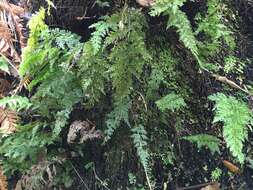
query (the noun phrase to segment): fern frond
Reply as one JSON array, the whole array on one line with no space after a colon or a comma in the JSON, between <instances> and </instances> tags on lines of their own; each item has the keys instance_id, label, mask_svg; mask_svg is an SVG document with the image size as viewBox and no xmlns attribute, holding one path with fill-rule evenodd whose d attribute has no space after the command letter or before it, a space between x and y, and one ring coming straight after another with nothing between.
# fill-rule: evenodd
<instances>
[{"instance_id":1,"label":"fern frond","mask_svg":"<svg viewBox=\"0 0 253 190\"><path fill-rule=\"evenodd\" d=\"M183 98L181 96L174 93L171 93L169 94L157 101L156 102L157 107L163 112L167 110L170 110L174 112L175 111L180 109L181 108L186 106L186 103L185 103Z\"/></svg>"},{"instance_id":2,"label":"fern frond","mask_svg":"<svg viewBox=\"0 0 253 190\"><path fill-rule=\"evenodd\" d=\"M223 132L223 136L233 156L237 158L240 163L243 163L245 159L245 156L242 151L243 149L243 144L245 141L247 137L248 131L247 125L251 119L251 114L249 109L245 103L231 96L227 96L221 93L217 93L217 94L210 96L209 99L216 102L215 107L214 105L215 115L213 122L222 122L224 123Z\"/></svg>"},{"instance_id":3,"label":"fern frond","mask_svg":"<svg viewBox=\"0 0 253 190\"><path fill-rule=\"evenodd\" d=\"M91 25L90 28L94 28L96 30L90 35L92 36L90 40L93 46L94 50L94 54L97 54L101 48L102 46L102 41L104 37L108 34L111 27L110 23L104 21L100 21L96 23Z\"/></svg>"},{"instance_id":4,"label":"fern frond","mask_svg":"<svg viewBox=\"0 0 253 190\"><path fill-rule=\"evenodd\" d=\"M129 119L129 114L128 114L130 106L131 106L131 101L127 98L126 98L119 102L117 102L115 103L113 111L107 116L108 118L106 121L106 125L107 127L105 131L104 130L105 138L105 142L107 142L112 136L114 132L120 125L122 121L126 123L129 127L130 126Z\"/></svg>"},{"instance_id":5,"label":"fern frond","mask_svg":"<svg viewBox=\"0 0 253 190\"><path fill-rule=\"evenodd\" d=\"M72 110L71 109L67 109L62 111L57 112L55 117L56 119L53 130L52 131L52 138L54 139L58 138L63 128L66 127L66 126L68 122L69 116Z\"/></svg>"},{"instance_id":6,"label":"fern frond","mask_svg":"<svg viewBox=\"0 0 253 190\"><path fill-rule=\"evenodd\" d=\"M29 109L32 105L29 100L28 98L19 96L12 96L8 97L4 97L4 98L0 100L0 106L5 107L7 107L13 110L15 110L19 111L23 109Z\"/></svg>"},{"instance_id":7,"label":"fern frond","mask_svg":"<svg viewBox=\"0 0 253 190\"><path fill-rule=\"evenodd\" d=\"M177 0L173 1L169 0L156 0L156 2L154 6L153 5L150 14L152 16L167 15L169 18L167 23L167 27L175 27L177 31L179 34L179 39L182 41L186 48L188 48L196 59L202 68L203 64L199 56L198 43L197 39L196 39L189 20L184 12L180 10L180 6L181 8L187 0Z\"/></svg>"},{"instance_id":8,"label":"fern frond","mask_svg":"<svg viewBox=\"0 0 253 190\"><path fill-rule=\"evenodd\" d=\"M213 155L216 151L218 153L220 152L219 147L220 140L216 137L211 135L203 134L198 134L200 135L195 135L184 137L181 138L183 139L193 143L196 143L198 148L199 149L203 147L207 147L211 152Z\"/></svg>"},{"instance_id":9,"label":"fern frond","mask_svg":"<svg viewBox=\"0 0 253 190\"><path fill-rule=\"evenodd\" d=\"M109 79L108 72L107 72L109 68L109 64L104 58L103 54L99 52L94 55L94 48L91 42L90 41L84 44L83 53L79 61L78 62L79 67L78 76L81 80L82 89L83 89L86 99L87 97L87 101L86 105L89 106L94 105L94 103L99 101L100 97L105 94L105 84Z\"/></svg>"},{"instance_id":10,"label":"fern frond","mask_svg":"<svg viewBox=\"0 0 253 190\"><path fill-rule=\"evenodd\" d=\"M145 126L139 125L131 129L132 134L131 136L133 140L134 146L136 148L137 152L137 154L144 169L148 185L150 190L154 189L152 188L150 170L151 170L150 165L150 155L148 151L148 140L147 133L144 127Z\"/></svg>"},{"instance_id":11,"label":"fern frond","mask_svg":"<svg viewBox=\"0 0 253 190\"><path fill-rule=\"evenodd\" d=\"M215 55L220 49L222 45L223 39L227 45L228 45L231 50L235 47L235 42L232 35L233 34L229 28L223 23L225 19L222 12L222 5L223 7L222 1L216 0L208 0L207 3L208 10L205 16L200 16L200 15L195 19L199 22L197 30L195 32L196 35L200 34L205 35L207 40L206 39L203 43L199 43L199 46L202 52L202 54L206 54L205 56Z\"/></svg>"},{"instance_id":12,"label":"fern frond","mask_svg":"<svg viewBox=\"0 0 253 190\"><path fill-rule=\"evenodd\" d=\"M38 45L40 37L42 31L46 30L48 28L44 21L46 12L45 13L45 9L41 8L39 12L31 18L31 19L28 24L30 31L29 38L27 44L27 46L22 53L22 62L19 68L19 73L21 76L25 76L27 71L28 70L31 63L26 61L29 57L29 56L33 54L34 49L36 49Z\"/></svg>"}]
</instances>

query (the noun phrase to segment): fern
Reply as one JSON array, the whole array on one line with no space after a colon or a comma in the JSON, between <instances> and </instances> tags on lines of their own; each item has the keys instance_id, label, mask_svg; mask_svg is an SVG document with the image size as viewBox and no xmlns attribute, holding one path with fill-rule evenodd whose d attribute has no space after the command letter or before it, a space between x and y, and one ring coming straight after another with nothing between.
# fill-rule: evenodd
<instances>
[{"instance_id":1,"label":"fern","mask_svg":"<svg viewBox=\"0 0 253 190\"><path fill-rule=\"evenodd\" d=\"M68 72L64 73L59 71L59 72L51 76L39 86L37 91L32 98L32 101L34 105L41 114L46 116L51 115L50 112L54 111L58 112L60 110L68 109L72 108L72 106L80 101L81 101L82 95L81 85L75 76L73 72Z\"/></svg>"},{"instance_id":2,"label":"fern","mask_svg":"<svg viewBox=\"0 0 253 190\"><path fill-rule=\"evenodd\" d=\"M92 36L90 40L93 46L94 50L94 54L97 54L101 48L103 43L104 42L102 42L104 38L109 32L111 27L110 23L106 22L103 20L101 21L100 21L96 23L91 25L89 28L93 28L96 30L90 35Z\"/></svg>"},{"instance_id":3,"label":"fern","mask_svg":"<svg viewBox=\"0 0 253 190\"><path fill-rule=\"evenodd\" d=\"M183 139L193 143L196 143L198 148L199 149L203 147L207 147L211 152L213 155L215 152L220 153L219 146L220 141L217 137L210 135L205 134L201 134L199 135L195 135L184 137L181 138Z\"/></svg>"},{"instance_id":4,"label":"fern","mask_svg":"<svg viewBox=\"0 0 253 190\"><path fill-rule=\"evenodd\" d=\"M142 125L139 125L131 129L132 134L131 136L133 140L134 146L137 150L137 154L143 167L144 168L147 181L150 190L152 189L152 188L150 172L150 154L149 154L147 146L148 146L148 140L147 133L145 129Z\"/></svg>"},{"instance_id":5,"label":"fern","mask_svg":"<svg viewBox=\"0 0 253 190\"><path fill-rule=\"evenodd\" d=\"M129 126L130 126L129 119L129 114L128 116L129 109L131 105L131 101L127 98L126 98L119 102L117 102L115 103L113 111L107 116L109 118L106 120L106 124L107 128L104 132L105 134L105 142L106 142L110 139L114 132L120 125L122 121Z\"/></svg>"},{"instance_id":6,"label":"fern","mask_svg":"<svg viewBox=\"0 0 253 190\"><path fill-rule=\"evenodd\" d=\"M145 43L145 37L144 28L146 23L145 19L143 15L140 11L135 10L123 9L122 12L117 13L107 17L106 21L112 26L108 35L105 39L105 43L104 46L107 47L113 46L110 51L108 56L109 58L109 62L112 64L109 70L112 80L112 84L115 90L115 95L116 99L120 99L125 97L129 95L133 86L133 77L139 78L142 72L144 64L150 60L150 56L146 48Z\"/></svg>"},{"instance_id":7,"label":"fern","mask_svg":"<svg viewBox=\"0 0 253 190\"><path fill-rule=\"evenodd\" d=\"M22 54L22 63L21 63L19 68L19 72L21 76L25 76L26 73L29 66L29 62L26 62L26 61L32 54L35 48L37 48L37 47L39 43L39 39L42 31L46 30L48 28L44 21L45 17L45 9L41 8L39 12L34 16L31 19L28 24L30 31L29 38L27 43L27 47L24 50Z\"/></svg>"},{"instance_id":8,"label":"fern","mask_svg":"<svg viewBox=\"0 0 253 190\"><path fill-rule=\"evenodd\" d=\"M203 55L204 51L207 55L205 56L212 55L218 52L222 44L222 40L224 40L229 46L232 50L235 46L235 43L233 37L232 38L232 33L227 26L223 24L223 17L222 8L220 8L224 5L218 0L208 0L207 3L208 10L207 11L207 15L203 16L198 15L196 19L199 22L197 30L195 32L196 35L203 33L206 35L206 40L202 43L198 43L201 49Z\"/></svg>"},{"instance_id":9,"label":"fern","mask_svg":"<svg viewBox=\"0 0 253 190\"><path fill-rule=\"evenodd\" d=\"M240 163L244 163L245 157L242 151L243 149L243 144L245 141L247 137L248 129L246 125L248 124L251 119L251 114L249 109L245 103L236 99L235 98L231 96L227 96L221 93L219 93L209 97L210 99L211 100L216 102L214 109L215 111L215 116L213 122L219 122L219 121L224 123L223 132L223 136L233 156L237 158Z\"/></svg>"},{"instance_id":10,"label":"fern","mask_svg":"<svg viewBox=\"0 0 253 190\"><path fill-rule=\"evenodd\" d=\"M84 95L87 100L86 101L86 105L88 106L92 106L96 102L98 102L101 97L101 96L105 94L105 84L109 79L108 73L109 65L107 61L104 57L102 53L98 53L94 56L94 49L90 41L86 43L85 42L83 49L83 53L78 63L79 68L78 72L78 76L81 80L81 85L84 92Z\"/></svg>"},{"instance_id":11,"label":"fern","mask_svg":"<svg viewBox=\"0 0 253 190\"><path fill-rule=\"evenodd\" d=\"M48 136L41 132L42 126L43 125L36 123L31 124L22 126L17 126L19 130L18 132L11 135L4 139L1 139L0 144L1 150L0 148L0 153L6 158L3 162L3 167L6 172L14 172L15 170L19 170L21 171L30 168L32 164L36 163L38 158L37 155L40 151L41 152L45 151L46 147L44 147L52 142ZM37 130L35 134L35 132L36 128ZM28 159L29 161L26 160Z\"/></svg>"},{"instance_id":12,"label":"fern","mask_svg":"<svg viewBox=\"0 0 253 190\"><path fill-rule=\"evenodd\" d=\"M141 124L140 126L132 128L131 130L132 134L131 136L133 140L134 146L136 147L137 151L137 153L143 166L145 170L149 170L149 154L147 150L147 144L148 146L147 139L148 141L147 133L143 126Z\"/></svg>"},{"instance_id":13,"label":"fern","mask_svg":"<svg viewBox=\"0 0 253 190\"><path fill-rule=\"evenodd\" d=\"M161 99L157 101L156 100L156 104L161 111L163 112L167 110L176 111L183 107L187 106L186 105L183 98L180 96L174 93L171 93Z\"/></svg>"},{"instance_id":14,"label":"fern","mask_svg":"<svg viewBox=\"0 0 253 190\"><path fill-rule=\"evenodd\" d=\"M29 100L28 98L19 96L12 96L10 97L6 97L0 100L0 106L9 108L13 110L20 111L25 109L29 109L32 105Z\"/></svg>"},{"instance_id":15,"label":"fern","mask_svg":"<svg viewBox=\"0 0 253 190\"><path fill-rule=\"evenodd\" d=\"M59 136L63 128L66 127L66 126L68 122L69 116L72 110L70 109L65 109L67 110L60 111L56 113L55 120L56 118L54 126L52 130L52 139L57 139Z\"/></svg>"},{"instance_id":16,"label":"fern","mask_svg":"<svg viewBox=\"0 0 253 190\"><path fill-rule=\"evenodd\" d=\"M150 13L151 16L158 16L162 14L168 16L169 18L168 22L167 23L167 27L174 27L176 28L179 35L180 40L182 41L186 48L188 48L196 59L201 67L203 67L202 61L201 60L199 56L199 51L197 46L198 42L194 35L190 22L185 13L179 9L181 8L186 1L187 0L177 0L173 1L169 0L157 0Z\"/></svg>"}]
</instances>

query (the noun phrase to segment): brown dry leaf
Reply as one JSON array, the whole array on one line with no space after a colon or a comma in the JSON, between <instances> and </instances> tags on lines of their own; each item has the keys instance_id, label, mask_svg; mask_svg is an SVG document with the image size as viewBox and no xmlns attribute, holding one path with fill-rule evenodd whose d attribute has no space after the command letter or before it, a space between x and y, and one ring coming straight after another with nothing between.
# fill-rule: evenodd
<instances>
[{"instance_id":1,"label":"brown dry leaf","mask_svg":"<svg viewBox=\"0 0 253 190\"><path fill-rule=\"evenodd\" d=\"M2 136L7 136L15 132L16 130L17 120L18 122L19 118L16 112L14 111L9 110L5 108L0 108L0 132L4 135Z\"/></svg>"},{"instance_id":2,"label":"brown dry leaf","mask_svg":"<svg viewBox=\"0 0 253 190\"><path fill-rule=\"evenodd\" d=\"M238 174L240 173L240 169L232 163L226 160L224 160L222 161L224 165L231 173Z\"/></svg>"},{"instance_id":3,"label":"brown dry leaf","mask_svg":"<svg viewBox=\"0 0 253 190\"><path fill-rule=\"evenodd\" d=\"M0 37L1 35L0 42L0 54L8 59L9 59L10 62L19 63L21 60L20 56L16 49L22 48L25 47L26 42L26 38L23 33L25 28L24 26L22 17L25 15L25 9L19 6L9 3L5 0L0 1ZM19 47L15 47L14 43L12 42L17 42L19 43Z\"/></svg>"},{"instance_id":4,"label":"brown dry leaf","mask_svg":"<svg viewBox=\"0 0 253 190\"><path fill-rule=\"evenodd\" d=\"M20 15L19 16L25 13L23 8L19 6L6 2L8 1L3 1L1 2L0 3L0 8L3 10L7 10L5 11L11 12L16 15Z\"/></svg>"},{"instance_id":5,"label":"brown dry leaf","mask_svg":"<svg viewBox=\"0 0 253 190\"><path fill-rule=\"evenodd\" d=\"M0 98L5 97L9 92L11 88L11 84L6 80L4 79L0 79Z\"/></svg>"},{"instance_id":6,"label":"brown dry leaf","mask_svg":"<svg viewBox=\"0 0 253 190\"><path fill-rule=\"evenodd\" d=\"M7 178L4 174L2 168L0 168L0 190L8 190L8 183Z\"/></svg>"},{"instance_id":7,"label":"brown dry leaf","mask_svg":"<svg viewBox=\"0 0 253 190\"><path fill-rule=\"evenodd\" d=\"M217 182L215 182L215 183L202 188L200 189L203 190L220 190L220 184Z\"/></svg>"},{"instance_id":8,"label":"brown dry leaf","mask_svg":"<svg viewBox=\"0 0 253 190\"><path fill-rule=\"evenodd\" d=\"M76 143L83 143L88 140L99 139L103 138L101 137L103 136L101 131L95 129L95 125L89 121L74 121L70 126L69 133L68 131L67 141L69 144Z\"/></svg>"},{"instance_id":9,"label":"brown dry leaf","mask_svg":"<svg viewBox=\"0 0 253 190\"><path fill-rule=\"evenodd\" d=\"M42 161L40 162L36 165L32 166L30 170L23 174L20 180L20 183L17 190L26 189L52 189L52 188L54 184L54 180L57 175L59 176L59 168L62 168L63 166L64 159L63 159L58 158L51 161Z\"/></svg>"},{"instance_id":10,"label":"brown dry leaf","mask_svg":"<svg viewBox=\"0 0 253 190\"><path fill-rule=\"evenodd\" d=\"M136 2L140 5L144 7L150 7L154 5L155 4L155 0L136 0Z\"/></svg>"}]
</instances>

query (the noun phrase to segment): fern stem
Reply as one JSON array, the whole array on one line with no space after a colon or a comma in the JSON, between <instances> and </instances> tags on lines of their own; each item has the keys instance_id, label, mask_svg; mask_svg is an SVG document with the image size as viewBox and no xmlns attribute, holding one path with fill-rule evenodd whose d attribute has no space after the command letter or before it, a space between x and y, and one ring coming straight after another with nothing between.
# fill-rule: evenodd
<instances>
[{"instance_id":1,"label":"fern stem","mask_svg":"<svg viewBox=\"0 0 253 190\"><path fill-rule=\"evenodd\" d=\"M148 173L145 167L144 168L146 179L148 184L149 190L153 190L151 183L149 178Z\"/></svg>"}]
</instances>

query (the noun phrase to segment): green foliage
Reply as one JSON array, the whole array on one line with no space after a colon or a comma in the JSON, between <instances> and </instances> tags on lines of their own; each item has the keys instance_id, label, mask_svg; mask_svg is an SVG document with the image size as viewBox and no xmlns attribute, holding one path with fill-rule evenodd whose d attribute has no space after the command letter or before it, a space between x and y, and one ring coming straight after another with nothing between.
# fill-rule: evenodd
<instances>
[{"instance_id":1,"label":"green foliage","mask_svg":"<svg viewBox=\"0 0 253 190\"><path fill-rule=\"evenodd\" d=\"M68 72L64 73L59 71L59 72L49 77L39 86L37 91L32 98L32 101L36 108L44 115L50 115L50 112L55 111L63 110L67 108L68 109L69 109L75 104L81 101L82 95L81 85L80 84L73 73L72 72Z\"/></svg>"},{"instance_id":2,"label":"green foliage","mask_svg":"<svg viewBox=\"0 0 253 190\"><path fill-rule=\"evenodd\" d=\"M26 125L22 126L18 126L19 131L10 136L6 138L2 138L0 142L0 148L1 146L0 154L4 156L5 158L2 163L4 168L6 172L11 173L17 170L21 170L21 171L25 170L29 168L36 163L38 158L37 155L44 152L46 147L45 146L53 142L46 133L42 133L40 129L46 127L39 123L33 123Z\"/></svg>"},{"instance_id":3,"label":"green foliage","mask_svg":"<svg viewBox=\"0 0 253 190\"><path fill-rule=\"evenodd\" d=\"M205 134L201 134L199 135L195 135L184 137L181 138L183 139L193 143L196 143L198 148L199 149L203 147L207 147L211 152L213 155L216 152L220 153L219 146L220 141L217 137L210 135Z\"/></svg>"},{"instance_id":4,"label":"green foliage","mask_svg":"<svg viewBox=\"0 0 253 190\"><path fill-rule=\"evenodd\" d=\"M167 27L174 27L176 28L179 35L180 40L182 41L186 48L188 48L191 52L198 62L201 67L202 63L199 57L199 51L197 45L197 41L194 35L190 22L187 17L185 13L179 9L181 8L186 1L187 0L178 0L174 1L166 0L157 0L150 13L151 16L158 16L162 14L164 15L168 15L169 19L167 23Z\"/></svg>"},{"instance_id":5,"label":"green foliage","mask_svg":"<svg viewBox=\"0 0 253 190\"><path fill-rule=\"evenodd\" d=\"M15 96L12 96L8 97L4 97L4 98L0 100L0 106L9 108L13 110L19 111L29 109L32 105L27 97Z\"/></svg>"},{"instance_id":6,"label":"green foliage","mask_svg":"<svg viewBox=\"0 0 253 190\"><path fill-rule=\"evenodd\" d=\"M90 28L94 28L96 30L92 33L91 37L92 36L90 40L93 46L94 51L93 49L94 54L97 54L100 50L102 46L103 42L103 40L105 37L109 32L111 27L110 23L107 22L102 20L102 21L96 23L90 26Z\"/></svg>"},{"instance_id":7,"label":"green foliage","mask_svg":"<svg viewBox=\"0 0 253 190\"><path fill-rule=\"evenodd\" d=\"M45 9L41 8L39 12L34 16L31 19L28 24L30 31L29 38L27 43L27 47L24 50L22 54L22 59L23 61L20 66L19 71L20 75L23 76L26 74L26 67L28 67L29 66L27 62L26 61L32 54L34 50L39 44L39 39L42 31L46 30L49 27L44 23L45 15ZM39 57L36 58L38 59L34 61L39 61Z\"/></svg>"},{"instance_id":8,"label":"green foliage","mask_svg":"<svg viewBox=\"0 0 253 190\"><path fill-rule=\"evenodd\" d=\"M197 30L195 31L196 35L200 34L204 34L205 35L207 40L205 40L202 44L200 41L199 45L202 51L202 54L205 53L208 55L213 55L211 54L217 53L222 45L222 40L224 40L229 46L232 50L235 46L235 43L233 38L232 37L232 33L223 23L222 6L224 5L218 0L209 0L207 1L207 5L208 9L207 12L204 16L199 14L196 18L196 20L200 22L199 23Z\"/></svg>"},{"instance_id":9,"label":"green foliage","mask_svg":"<svg viewBox=\"0 0 253 190\"><path fill-rule=\"evenodd\" d=\"M212 171L211 176L212 181L219 181L221 177L222 173L222 170L219 168L214 168L216 169Z\"/></svg>"},{"instance_id":10,"label":"green foliage","mask_svg":"<svg viewBox=\"0 0 253 190\"><path fill-rule=\"evenodd\" d=\"M134 146L137 150L137 154L143 167L144 168L147 181L150 190L151 188L152 190L151 183L151 174L150 161L150 157L151 157L148 151L148 140L147 133L144 127L145 126L139 125L131 129L132 134L131 136L133 140Z\"/></svg>"},{"instance_id":11,"label":"green foliage","mask_svg":"<svg viewBox=\"0 0 253 190\"><path fill-rule=\"evenodd\" d=\"M230 56L226 57L224 61L225 61L224 70L224 71L226 74L231 73L239 74L243 74L243 71L245 67L245 62L242 61L238 58L234 56Z\"/></svg>"},{"instance_id":12,"label":"green foliage","mask_svg":"<svg viewBox=\"0 0 253 190\"><path fill-rule=\"evenodd\" d=\"M125 163L129 158L127 154L130 147L132 153L132 143L136 151L136 157L145 170L136 171L136 175L129 175L130 189L144 189L148 184L149 189L161 188L153 186L150 176L158 176L159 185L162 180L165 190L168 183L175 181L173 177L183 176L188 177L189 170L184 167L184 148L180 147L180 138L196 144L198 148L209 148L212 154L220 151L219 146L220 140L215 136L204 134L182 137L189 128L193 134L200 132L198 126L204 126L208 133L214 134L209 117L208 104L205 91L209 86L207 72L198 72L199 68L211 71L219 68L222 74L243 74L245 63L233 55L239 55L241 52L233 52L234 44L231 31L225 24L223 3L218 0L209 0L201 2L182 0L156 0L155 5L151 7L150 16L165 16L151 19L144 11L130 6L138 4L119 1L112 2L101 0L96 2L91 6L100 5L93 10L103 10L97 15L104 15L99 18L90 19L84 26L92 30L90 35L81 37L68 31L49 27L44 23L46 10L42 8L29 22L30 33L27 46L22 52L22 62L19 67L19 75L32 81L28 85L29 92L22 89L19 96L6 97L0 100L0 106L19 111L20 123L17 127L17 131L9 136L0 138L0 157L4 170L10 172L21 172L28 171L33 166L39 166L41 156L46 162L60 156L64 159L82 159L85 154L85 163L91 162L95 164L89 170L99 182L101 188L108 188L111 182L107 172L111 171L112 179L121 172L118 168L125 168ZM210 97L211 101L216 101L214 122L224 122L223 136L232 154L242 163L245 157L242 151L248 130L246 126L251 121L251 112L245 103L219 93ZM78 145L74 147L66 142L65 138L68 132L70 123L76 120L90 120L98 130L104 131L104 146L99 154L107 156L108 151L119 153L121 157L118 162L112 164L113 168L104 167L103 180L96 172L97 163L99 169L101 162L91 161L89 149L100 145L98 141L95 146ZM69 163L61 166L62 172L54 178L54 185L59 186L63 183L62 179L66 182L65 187L71 185L71 171L75 171L80 176L73 164ZM42 167L40 172L32 180L36 188L36 184L44 183L43 175L46 168ZM159 173L153 175L151 161L154 161L154 166L160 166ZM192 2L202 6L197 9L188 12ZM8 71L8 63L0 61L0 69ZM220 175L219 170L213 170L212 179L218 179ZM95 132L93 128L87 129L86 133ZM114 133L124 127L124 133ZM147 184L141 184L145 175ZM177 37L184 46L178 45ZM131 166L135 160L132 154ZM114 147L115 139L120 140ZM197 61L198 65L192 64L193 60ZM119 134L123 135L116 138L112 137ZM49 8L53 6L49 0ZM133 142L129 142L129 134ZM125 150L117 150L121 146ZM172 165L177 167L170 169Z\"/></svg>"},{"instance_id":13,"label":"green foliage","mask_svg":"<svg viewBox=\"0 0 253 190\"><path fill-rule=\"evenodd\" d=\"M215 68L213 65L207 64L208 59L212 52L218 53L223 39L231 48L231 49L235 47L235 43L230 31L222 22L222 14L220 10L221 4L219 0L208 0L207 3L208 10L206 16L201 17L199 13L196 19L200 21L197 30L194 32L191 24L185 12L180 9L184 4L188 0L177 0L173 1L169 0L156 0L156 2L152 9L150 13L151 16L156 16L163 15L168 16L167 28L175 27L179 35L179 38L186 48L188 48L197 61L199 65L202 69L208 70L212 70ZM203 33L207 36L203 42L198 40L196 36L201 33Z\"/></svg>"},{"instance_id":14,"label":"green foliage","mask_svg":"<svg viewBox=\"0 0 253 190\"><path fill-rule=\"evenodd\" d=\"M112 15L108 22L112 22L112 21L117 23L117 27L113 27L109 35L105 40L106 46L113 45L113 47L109 55L109 60L112 64L109 71L111 75L113 88L115 89L115 95L116 99L120 99L125 97L129 95L131 90L133 87L133 77L138 79L141 75L144 64L149 61L150 57L145 45L145 37L144 28L146 22L144 16L138 11L127 10L121 14ZM128 24L130 21L130 25Z\"/></svg>"},{"instance_id":15,"label":"green foliage","mask_svg":"<svg viewBox=\"0 0 253 190\"><path fill-rule=\"evenodd\" d=\"M237 158L240 163L243 163L245 159L245 156L242 151L243 149L243 144L245 141L247 137L248 131L247 125L251 119L251 114L249 109L245 103L231 96L227 96L221 93L217 93L217 94L210 96L209 99L216 102L214 109L215 111L215 116L213 122L223 122L224 126L223 127L223 136L233 156Z\"/></svg>"},{"instance_id":16,"label":"green foliage","mask_svg":"<svg viewBox=\"0 0 253 190\"><path fill-rule=\"evenodd\" d=\"M20 72L21 76L26 75L33 78L33 80L29 86L30 89L39 83L48 79L52 77L55 73L68 70L81 47L81 43L79 41L80 37L76 35L66 31L57 29L47 30L41 31L39 38L40 42L34 49L30 48L32 52L28 56L24 58L23 62L20 67Z\"/></svg>"},{"instance_id":17,"label":"green foliage","mask_svg":"<svg viewBox=\"0 0 253 190\"><path fill-rule=\"evenodd\" d=\"M89 42L88 42L84 44L83 53L78 63L79 69L78 74L78 78L82 79L81 80L81 86L84 93L85 98L85 102L87 106L93 106L95 102L99 102L101 96L105 94L105 84L109 79L108 73L109 65L103 54L100 52L95 55L94 53L94 49L91 43Z\"/></svg>"},{"instance_id":18,"label":"green foliage","mask_svg":"<svg viewBox=\"0 0 253 190\"><path fill-rule=\"evenodd\" d=\"M129 114L128 114L130 106L131 106L131 101L127 98L126 98L119 102L117 102L115 103L113 111L109 114L108 113L108 117L106 121L106 125L107 127L105 131L104 130L105 136L105 142L109 140L113 134L115 130L119 127L122 121L129 126L130 126L129 119Z\"/></svg>"},{"instance_id":19,"label":"green foliage","mask_svg":"<svg viewBox=\"0 0 253 190\"><path fill-rule=\"evenodd\" d=\"M135 127L131 130L132 134L131 136L133 140L134 145L137 150L137 153L142 164L145 170L149 171L149 158L150 156L147 150L147 145L148 145L147 141L148 141L147 133L143 126L141 125L137 127Z\"/></svg>"},{"instance_id":20,"label":"green foliage","mask_svg":"<svg viewBox=\"0 0 253 190\"><path fill-rule=\"evenodd\" d=\"M183 98L181 96L174 93L171 93L167 95L161 99L157 101L156 100L156 104L161 111L163 112L167 110L170 110L174 112L175 111L179 110L181 108L186 106L186 103L185 103Z\"/></svg>"}]
</instances>

